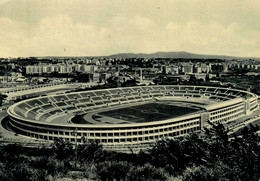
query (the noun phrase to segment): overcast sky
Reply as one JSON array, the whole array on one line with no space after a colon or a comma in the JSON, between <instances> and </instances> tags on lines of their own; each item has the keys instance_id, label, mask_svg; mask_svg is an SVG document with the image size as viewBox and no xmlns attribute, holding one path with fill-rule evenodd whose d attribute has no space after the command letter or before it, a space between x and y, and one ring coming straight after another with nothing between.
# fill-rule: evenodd
<instances>
[{"instance_id":1,"label":"overcast sky","mask_svg":"<svg viewBox=\"0 0 260 181\"><path fill-rule=\"evenodd\" d=\"M139 0L0 0L0 57L53 56L97 56L108 55L118 53L151 53L159 51L186 51L194 53L241 56L260 57L260 0L149 0L145 1Z\"/></svg>"}]
</instances>

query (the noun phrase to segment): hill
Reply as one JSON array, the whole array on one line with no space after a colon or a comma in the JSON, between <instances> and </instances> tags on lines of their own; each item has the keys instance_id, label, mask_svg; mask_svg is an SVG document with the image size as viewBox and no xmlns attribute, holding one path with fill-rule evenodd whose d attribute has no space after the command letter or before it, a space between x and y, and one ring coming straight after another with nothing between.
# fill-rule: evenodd
<instances>
[{"instance_id":1,"label":"hill","mask_svg":"<svg viewBox=\"0 0 260 181\"><path fill-rule=\"evenodd\" d=\"M113 58L184 58L201 59L244 59L247 57L239 57L220 55L210 55L196 54L183 51L179 51L181 52L158 52L150 54L140 53L136 54L132 53L124 53L116 54L108 56L108 57Z\"/></svg>"}]
</instances>

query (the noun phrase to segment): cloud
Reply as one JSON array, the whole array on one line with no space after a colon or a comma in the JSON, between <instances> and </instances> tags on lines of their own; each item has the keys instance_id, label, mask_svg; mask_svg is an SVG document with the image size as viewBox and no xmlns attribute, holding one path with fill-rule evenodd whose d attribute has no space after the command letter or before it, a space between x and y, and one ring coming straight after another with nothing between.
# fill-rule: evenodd
<instances>
[{"instance_id":1,"label":"cloud","mask_svg":"<svg viewBox=\"0 0 260 181\"><path fill-rule=\"evenodd\" d=\"M165 27L166 32L169 39L173 40L176 44L181 45L177 48L182 48L188 50L196 52L200 52L211 53L238 55L242 56L244 55L248 55L248 51L254 46L256 46L256 40L259 40L260 31L252 30L244 33L240 26L234 23L225 26L217 23L218 22L213 22L207 23L195 21L191 21L181 25L176 24L173 22L169 22ZM259 54L254 54L255 56L259 56ZM245 36L249 34L251 36Z\"/></svg>"},{"instance_id":2,"label":"cloud","mask_svg":"<svg viewBox=\"0 0 260 181\"><path fill-rule=\"evenodd\" d=\"M72 56L84 56L107 55L115 53L126 52L145 52L149 53L159 51L188 51L196 53L218 54L222 54L242 56L260 56L260 50L259 46L260 40L260 28L258 24L260 13L257 14L256 6L252 6L258 1L247 1L249 5L245 3L238 4L234 2L223 3L225 1L219 1L212 3L208 3L208 1L198 0L192 3L185 1L155 1L157 2L146 1L142 2L136 1L115 3L118 1L111 3L99 4L93 1L77 1L78 3L69 2L63 4L58 1L51 1L51 3L39 1L10 1L0 7L0 48L1 56L45 56L49 55Z\"/></svg>"},{"instance_id":3,"label":"cloud","mask_svg":"<svg viewBox=\"0 0 260 181\"><path fill-rule=\"evenodd\" d=\"M130 20L130 25L134 26L135 28L143 30L148 28L152 26L153 22L148 18L137 16L135 17L134 18Z\"/></svg>"},{"instance_id":4,"label":"cloud","mask_svg":"<svg viewBox=\"0 0 260 181\"><path fill-rule=\"evenodd\" d=\"M182 40L185 41L198 45L209 45L213 43L218 43L230 41L234 38L236 31L237 27L238 28L236 24L231 24L225 27L225 26L215 23L217 22L205 23L195 21L191 21L189 22L188 22L184 25L179 25L172 23L174 22L169 22L166 26L166 30L168 30L168 33L174 33L176 37L179 36L183 37Z\"/></svg>"},{"instance_id":5,"label":"cloud","mask_svg":"<svg viewBox=\"0 0 260 181\"><path fill-rule=\"evenodd\" d=\"M0 0L0 5L5 3L11 0Z\"/></svg>"}]
</instances>

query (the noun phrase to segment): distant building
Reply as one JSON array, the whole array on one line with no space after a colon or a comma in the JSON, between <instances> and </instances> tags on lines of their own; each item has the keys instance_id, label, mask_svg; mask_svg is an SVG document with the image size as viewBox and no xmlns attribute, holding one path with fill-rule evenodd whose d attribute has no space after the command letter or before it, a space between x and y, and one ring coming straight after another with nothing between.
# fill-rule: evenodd
<instances>
[{"instance_id":1,"label":"distant building","mask_svg":"<svg viewBox=\"0 0 260 181\"><path fill-rule=\"evenodd\" d=\"M87 83L88 82L93 82L97 83L100 82L100 74L98 73L92 73L87 75L88 77Z\"/></svg>"},{"instance_id":2,"label":"distant building","mask_svg":"<svg viewBox=\"0 0 260 181\"><path fill-rule=\"evenodd\" d=\"M101 73L100 76L100 81L98 82L105 83L106 83L107 79L112 76L111 73Z\"/></svg>"},{"instance_id":3,"label":"distant building","mask_svg":"<svg viewBox=\"0 0 260 181\"><path fill-rule=\"evenodd\" d=\"M26 74L42 74L43 72L43 67L38 65L34 65L32 66L26 66Z\"/></svg>"},{"instance_id":4,"label":"distant building","mask_svg":"<svg viewBox=\"0 0 260 181\"><path fill-rule=\"evenodd\" d=\"M80 72L93 73L94 71L94 66L92 65L86 65L78 64L76 65L75 66L75 71Z\"/></svg>"},{"instance_id":5,"label":"distant building","mask_svg":"<svg viewBox=\"0 0 260 181\"><path fill-rule=\"evenodd\" d=\"M216 72L220 73L221 72L227 71L228 67L227 65L221 64L213 64L212 67L212 72Z\"/></svg>"},{"instance_id":6,"label":"distant building","mask_svg":"<svg viewBox=\"0 0 260 181\"><path fill-rule=\"evenodd\" d=\"M200 65L196 65L195 67L194 65L194 73L201 73L202 71L202 69Z\"/></svg>"},{"instance_id":7,"label":"distant building","mask_svg":"<svg viewBox=\"0 0 260 181\"><path fill-rule=\"evenodd\" d=\"M182 64L181 71L185 74L189 74L193 73L193 65L191 64L184 64L183 66Z\"/></svg>"},{"instance_id":8,"label":"distant building","mask_svg":"<svg viewBox=\"0 0 260 181\"><path fill-rule=\"evenodd\" d=\"M177 66L164 66L163 69L164 73L167 74L173 74L171 75L179 74L179 67Z\"/></svg>"},{"instance_id":9,"label":"distant building","mask_svg":"<svg viewBox=\"0 0 260 181\"><path fill-rule=\"evenodd\" d=\"M62 65L61 64L59 73L62 74L72 73L73 71L73 67L72 66Z\"/></svg>"}]
</instances>

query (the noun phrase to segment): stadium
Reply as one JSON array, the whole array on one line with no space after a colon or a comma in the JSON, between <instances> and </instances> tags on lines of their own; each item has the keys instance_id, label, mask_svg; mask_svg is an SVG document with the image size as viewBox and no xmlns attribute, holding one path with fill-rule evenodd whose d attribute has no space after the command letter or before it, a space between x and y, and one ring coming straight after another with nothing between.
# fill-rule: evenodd
<instances>
[{"instance_id":1,"label":"stadium","mask_svg":"<svg viewBox=\"0 0 260 181\"><path fill-rule=\"evenodd\" d=\"M171 85L156 86L144 86L106 89L67 93L63 94L39 97L25 100L17 103L8 108L8 113L10 118L9 125L16 132L23 135L34 138L52 141L58 138L66 139L72 142L82 143L96 140L102 144L104 149L124 152L135 151L148 148L157 140L164 138L170 138L187 135L192 132L199 131L210 122L215 123L220 122L224 124L229 124L244 116L252 114L258 107L257 100L258 96L248 91L226 88L203 86Z\"/></svg>"}]
</instances>

